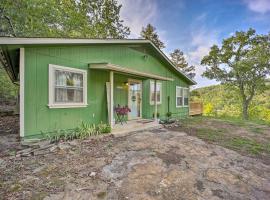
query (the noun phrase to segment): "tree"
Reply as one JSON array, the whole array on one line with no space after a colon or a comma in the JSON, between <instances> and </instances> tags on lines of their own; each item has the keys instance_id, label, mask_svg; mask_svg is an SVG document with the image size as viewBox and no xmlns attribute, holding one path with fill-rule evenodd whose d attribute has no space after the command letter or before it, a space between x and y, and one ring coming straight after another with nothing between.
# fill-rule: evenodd
<instances>
[{"instance_id":1,"label":"tree","mask_svg":"<svg viewBox=\"0 0 270 200\"><path fill-rule=\"evenodd\" d=\"M196 75L194 71L195 71L195 66L189 66L184 56L184 53L179 49L175 49L171 54L170 52L170 56L171 60L178 69L182 71L191 78L193 79L195 76Z\"/></svg>"},{"instance_id":2,"label":"tree","mask_svg":"<svg viewBox=\"0 0 270 200\"><path fill-rule=\"evenodd\" d=\"M5 36L28 37L67 37L90 38L126 38L130 33L129 28L123 25L123 20L120 19L120 11L121 7L116 0L67 0L63 1L55 0L2 0L0 3L0 35Z\"/></svg>"},{"instance_id":3,"label":"tree","mask_svg":"<svg viewBox=\"0 0 270 200\"><path fill-rule=\"evenodd\" d=\"M261 93L265 88L265 83L266 77L270 75L270 35L257 35L254 29L250 29L246 32L237 32L232 36L223 40L221 48L216 45L211 47L209 54L202 59L201 64L208 66L203 75L204 76L210 79L214 79L222 83L226 83L236 88L239 95L240 95L242 104L242 115L244 120L249 118L248 112L249 106L255 94Z\"/></svg>"},{"instance_id":4,"label":"tree","mask_svg":"<svg viewBox=\"0 0 270 200\"><path fill-rule=\"evenodd\" d=\"M165 48L165 47L164 43L160 40L158 35L156 31L156 28L150 24L149 24L144 28L143 26L141 33L141 37L148 40L152 41L156 46L157 47L160 49Z\"/></svg>"}]
</instances>

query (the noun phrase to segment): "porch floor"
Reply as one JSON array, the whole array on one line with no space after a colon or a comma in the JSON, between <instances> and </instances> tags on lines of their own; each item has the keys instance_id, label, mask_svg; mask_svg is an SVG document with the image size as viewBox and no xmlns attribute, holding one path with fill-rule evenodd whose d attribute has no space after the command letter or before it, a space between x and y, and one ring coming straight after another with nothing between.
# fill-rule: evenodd
<instances>
[{"instance_id":1,"label":"porch floor","mask_svg":"<svg viewBox=\"0 0 270 200\"><path fill-rule=\"evenodd\" d=\"M156 128L161 128L162 126L162 125L155 121L150 119L139 119L135 120L130 120L126 122L128 123L123 123L123 125L119 124L115 124L112 130L112 134L116 136L119 136L124 135L131 132L139 131L147 129Z\"/></svg>"}]
</instances>

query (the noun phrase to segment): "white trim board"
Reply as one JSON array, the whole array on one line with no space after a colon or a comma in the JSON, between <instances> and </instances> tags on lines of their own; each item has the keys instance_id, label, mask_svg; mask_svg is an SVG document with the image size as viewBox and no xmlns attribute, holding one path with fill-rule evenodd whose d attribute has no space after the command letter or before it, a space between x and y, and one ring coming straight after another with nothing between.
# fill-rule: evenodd
<instances>
[{"instance_id":1,"label":"white trim board","mask_svg":"<svg viewBox=\"0 0 270 200\"><path fill-rule=\"evenodd\" d=\"M24 86L25 82L24 82L25 58L25 50L24 48L20 48L20 55L19 66L19 70L20 88L20 137L24 137Z\"/></svg>"}]
</instances>

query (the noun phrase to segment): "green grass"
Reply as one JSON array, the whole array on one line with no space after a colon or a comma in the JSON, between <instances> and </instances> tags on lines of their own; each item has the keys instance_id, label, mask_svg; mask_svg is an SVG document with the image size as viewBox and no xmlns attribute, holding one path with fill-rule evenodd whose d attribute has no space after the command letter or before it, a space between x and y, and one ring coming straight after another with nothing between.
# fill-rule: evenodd
<instances>
[{"instance_id":1,"label":"green grass","mask_svg":"<svg viewBox=\"0 0 270 200\"><path fill-rule=\"evenodd\" d=\"M248 121L237 118L219 118L199 116L197 117L191 117L186 119L180 120L180 125L188 132L192 135L194 135L203 140L210 142L241 152L253 155L261 155L265 153L270 156L270 142L267 143L263 142L265 140L258 140L258 136L262 138L260 139L264 139L267 128L266 123L262 122ZM240 135L234 134L234 130L236 130L239 128L243 129L243 133L239 132Z\"/></svg>"},{"instance_id":2,"label":"green grass","mask_svg":"<svg viewBox=\"0 0 270 200\"><path fill-rule=\"evenodd\" d=\"M222 140L224 137L224 131L222 130L211 129L205 128L200 128L202 129L197 129L197 135L199 138L214 142L215 142Z\"/></svg>"},{"instance_id":3,"label":"green grass","mask_svg":"<svg viewBox=\"0 0 270 200\"><path fill-rule=\"evenodd\" d=\"M251 132L259 134L263 134L264 132L264 130L262 128L258 127L251 127L249 128Z\"/></svg>"},{"instance_id":4,"label":"green grass","mask_svg":"<svg viewBox=\"0 0 270 200\"><path fill-rule=\"evenodd\" d=\"M267 151L263 145L259 143L254 140L248 139L246 138L236 137L227 142L226 146L230 147L234 149L243 151L243 150L255 155L259 154L265 151Z\"/></svg>"}]
</instances>

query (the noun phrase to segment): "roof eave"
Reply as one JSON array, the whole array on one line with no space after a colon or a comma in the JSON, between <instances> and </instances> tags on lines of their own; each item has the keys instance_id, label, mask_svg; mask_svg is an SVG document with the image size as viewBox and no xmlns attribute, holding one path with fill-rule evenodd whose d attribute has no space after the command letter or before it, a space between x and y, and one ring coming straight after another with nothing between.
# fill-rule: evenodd
<instances>
[{"instance_id":1,"label":"roof eave","mask_svg":"<svg viewBox=\"0 0 270 200\"><path fill-rule=\"evenodd\" d=\"M26 38L6 37L0 37L0 46L3 45L22 45L49 44L149 44L165 59L167 63L171 66L180 74L191 84L189 85L195 85L197 84L194 80L189 77L184 73L176 68L175 66L167 56L149 40L141 39L83 39L63 38Z\"/></svg>"}]
</instances>

